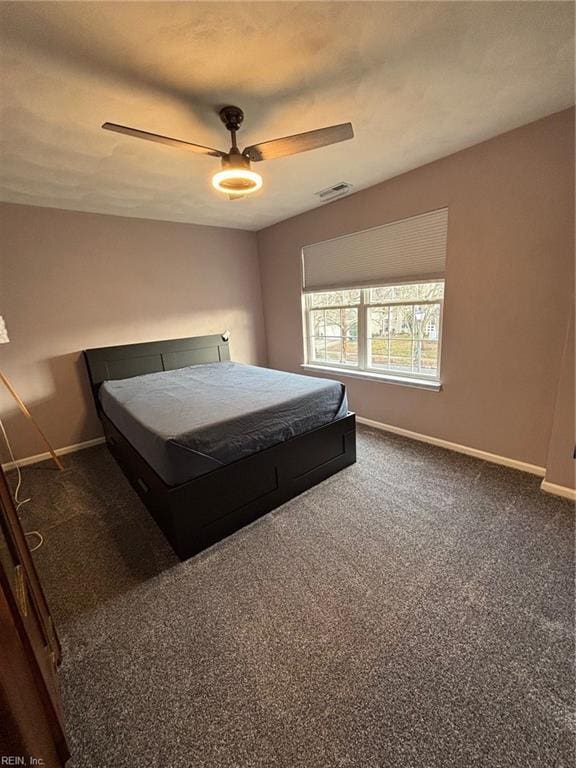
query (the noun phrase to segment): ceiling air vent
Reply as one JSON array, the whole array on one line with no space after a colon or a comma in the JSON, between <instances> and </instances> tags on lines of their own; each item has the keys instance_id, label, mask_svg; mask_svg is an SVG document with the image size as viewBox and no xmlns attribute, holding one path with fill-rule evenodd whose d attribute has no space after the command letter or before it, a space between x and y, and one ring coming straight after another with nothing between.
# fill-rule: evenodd
<instances>
[{"instance_id":1,"label":"ceiling air vent","mask_svg":"<svg viewBox=\"0 0 576 768\"><path fill-rule=\"evenodd\" d=\"M353 189L353 185L347 182L339 182L332 186L315 193L319 197L322 202L326 202L347 194Z\"/></svg>"}]
</instances>

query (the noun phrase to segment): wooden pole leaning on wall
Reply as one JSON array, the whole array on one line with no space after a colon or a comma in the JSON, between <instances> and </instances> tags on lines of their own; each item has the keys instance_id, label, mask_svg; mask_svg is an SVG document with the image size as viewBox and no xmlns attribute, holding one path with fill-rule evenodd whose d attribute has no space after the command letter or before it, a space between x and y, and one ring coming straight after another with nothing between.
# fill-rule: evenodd
<instances>
[{"instance_id":1,"label":"wooden pole leaning on wall","mask_svg":"<svg viewBox=\"0 0 576 768\"><path fill-rule=\"evenodd\" d=\"M62 462L56 454L48 439L12 385L5 375L0 370L0 379L6 387L15 400L19 408L24 415L34 426L40 435L46 445L53 460L60 470L64 469Z\"/></svg>"}]
</instances>

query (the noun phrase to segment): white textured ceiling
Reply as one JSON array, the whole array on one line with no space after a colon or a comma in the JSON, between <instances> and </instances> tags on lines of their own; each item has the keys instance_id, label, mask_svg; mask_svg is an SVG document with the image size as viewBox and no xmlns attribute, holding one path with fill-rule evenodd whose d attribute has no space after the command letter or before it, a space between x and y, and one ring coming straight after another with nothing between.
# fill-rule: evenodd
<instances>
[{"instance_id":1,"label":"white textured ceiling","mask_svg":"<svg viewBox=\"0 0 576 768\"><path fill-rule=\"evenodd\" d=\"M256 229L319 205L314 193L339 181L349 181L358 190L573 104L574 6L569 2L231 2L225 3L1 2L2 90L0 197L5 201L149 218ZM250 198L232 202L210 190L210 178L219 161L100 130L102 121L111 121L228 150L228 136L216 113L227 102L243 107L246 115L240 146L350 120L357 134L354 140L301 155L256 164L264 179L264 190Z\"/></svg>"}]
</instances>

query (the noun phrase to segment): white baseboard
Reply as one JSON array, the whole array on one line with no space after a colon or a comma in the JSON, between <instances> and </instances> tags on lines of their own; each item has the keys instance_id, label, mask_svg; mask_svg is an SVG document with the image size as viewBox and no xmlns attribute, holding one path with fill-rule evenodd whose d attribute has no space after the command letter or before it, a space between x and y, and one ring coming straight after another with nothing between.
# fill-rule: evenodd
<instances>
[{"instance_id":1,"label":"white baseboard","mask_svg":"<svg viewBox=\"0 0 576 768\"><path fill-rule=\"evenodd\" d=\"M555 495L574 501L576 501L576 490L568 487L555 484L543 479L541 486L541 490L547 493Z\"/></svg>"},{"instance_id":2,"label":"white baseboard","mask_svg":"<svg viewBox=\"0 0 576 768\"><path fill-rule=\"evenodd\" d=\"M91 440L55 449L55 453L59 456L68 454L99 445L105 442L105 437L100 437ZM15 468L16 462L20 467L37 463L51 459L51 456L49 452L39 454L20 459L15 462L9 462L1 465L5 472Z\"/></svg>"},{"instance_id":3,"label":"white baseboard","mask_svg":"<svg viewBox=\"0 0 576 768\"><path fill-rule=\"evenodd\" d=\"M358 422L374 428L389 432L422 442L430 444L497 464L509 467L541 477L545 477L545 468L540 466L527 463L519 460L506 457L448 441L379 422L362 417L356 416Z\"/></svg>"}]
</instances>

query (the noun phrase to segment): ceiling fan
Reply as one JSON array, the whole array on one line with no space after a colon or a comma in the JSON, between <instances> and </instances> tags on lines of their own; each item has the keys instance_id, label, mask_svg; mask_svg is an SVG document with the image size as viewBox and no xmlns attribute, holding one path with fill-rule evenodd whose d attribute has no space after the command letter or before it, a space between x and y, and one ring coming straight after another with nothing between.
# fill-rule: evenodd
<instances>
[{"instance_id":1,"label":"ceiling fan","mask_svg":"<svg viewBox=\"0 0 576 768\"><path fill-rule=\"evenodd\" d=\"M327 127L248 146L241 152L237 145L236 135L244 119L244 113L239 107L227 106L220 110L219 114L222 121L231 135L231 149L226 152L181 140L108 122L103 123L102 128L108 130L202 154L220 158L222 169L213 175L212 182L214 189L228 194L232 200L257 191L262 187L262 177L251 169L251 163L278 158L311 150L350 139L354 136L352 123L345 123Z\"/></svg>"}]
</instances>

